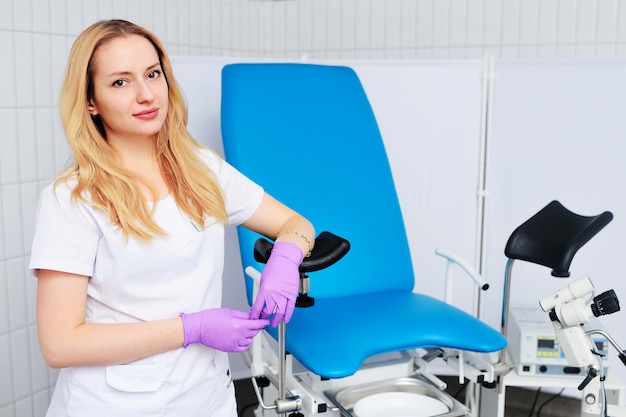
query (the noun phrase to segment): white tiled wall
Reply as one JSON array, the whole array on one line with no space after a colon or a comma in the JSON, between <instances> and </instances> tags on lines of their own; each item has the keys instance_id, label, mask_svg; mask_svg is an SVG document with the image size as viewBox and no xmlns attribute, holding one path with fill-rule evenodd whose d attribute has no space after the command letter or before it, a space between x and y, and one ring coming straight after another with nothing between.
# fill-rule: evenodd
<instances>
[{"instance_id":1,"label":"white tiled wall","mask_svg":"<svg viewBox=\"0 0 626 417\"><path fill-rule=\"evenodd\" d=\"M132 20L149 28L164 41L171 55L201 55L333 58L479 58L486 54L509 58L605 57L626 56L626 3L614 0L289 0L0 0L0 363L0 416L43 416L56 373L48 370L39 353L35 325L35 281L25 273L33 230L33 220L39 187L64 165L69 156L55 107L68 50L75 36L86 26L99 19L118 17Z\"/></svg>"}]
</instances>

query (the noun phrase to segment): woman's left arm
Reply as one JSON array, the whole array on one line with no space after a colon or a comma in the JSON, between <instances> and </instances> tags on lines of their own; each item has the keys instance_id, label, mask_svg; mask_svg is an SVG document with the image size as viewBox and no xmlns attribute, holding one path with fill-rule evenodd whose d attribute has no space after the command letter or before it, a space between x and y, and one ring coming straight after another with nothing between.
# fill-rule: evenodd
<instances>
[{"instance_id":1,"label":"woman's left arm","mask_svg":"<svg viewBox=\"0 0 626 417\"><path fill-rule=\"evenodd\" d=\"M267 194L264 194L262 202L250 219L242 225L275 241L273 249L261 276L259 291L250 312L251 319L266 318L272 316L271 325L276 327L283 318L286 324L289 321L294 309L299 287L299 266L305 256L309 255L314 245L315 232L311 223L299 214Z\"/></svg>"},{"instance_id":2,"label":"woman's left arm","mask_svg":"<svg viewBox=\"0 0 626 417\"><path fill-rule=\"evenodd\" d=\"M242 225L247 228L278 242L282 241L292 243L298 246L301 250L304 256L308 255L313 248L315 236L315 231L313 225L305 218L293 210L272 197L269 194L265 193L260 205L252 216L245 222Z\"/></svg>"}]
</instances>

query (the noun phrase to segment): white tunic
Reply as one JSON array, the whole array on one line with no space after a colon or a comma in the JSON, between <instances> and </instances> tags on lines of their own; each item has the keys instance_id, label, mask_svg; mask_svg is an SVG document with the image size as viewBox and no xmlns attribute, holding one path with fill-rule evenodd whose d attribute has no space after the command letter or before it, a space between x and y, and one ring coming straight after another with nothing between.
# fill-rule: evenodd
<instances>
[{"instance_id":1,"label":"white tunic","mask_svg":"<svg viewBox=\"0 0 626 417\"><path fill-rule=\"evenodd\" d=\"M125 237L109 220L107 215L85 203L71 200L71 185L62 184L56 187L48 186L41 194L29 268L35 275L38 269L48 269L89 276L86 311L86 322L123 323L163 319L178 316L180 312L193 312L221 306L222 280L224 257L224 225L209 217L202 229L179 210L171 195L159 201L154 214L156 221L168 234L146 243ZM171 416L236 417L236 412L227 355L199 344L195 344L153 356L130 364L104 367L99 366L66 368L61 370L47 416ZM216 174L224 196L229 223L237 225L245 221L258 209L264 190L209 151L201 151L202 158Z\"/></svg>"}]
</instances>

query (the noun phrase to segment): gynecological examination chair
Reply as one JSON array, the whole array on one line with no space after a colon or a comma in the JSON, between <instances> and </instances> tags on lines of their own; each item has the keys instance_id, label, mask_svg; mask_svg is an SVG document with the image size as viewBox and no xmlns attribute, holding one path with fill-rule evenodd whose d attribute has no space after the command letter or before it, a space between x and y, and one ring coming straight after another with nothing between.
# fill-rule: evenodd
<instances>
[{"instance_id":1,"label":"gynecological examination chair","mask_svg":"<svg viewBox=\"0 0 626 417\"><path fill-rule=\"evenodd\" d=\"M405 228L383 142L370 104L356 73L348 67L293 63L246 63L228 65L223 68L221 122L226 159L253 180L263 185L266 191L310 219L320 233L313 252L301 265L301 296L291 321L257 338L247 355L255 388L262 401L256 415L322 416L455 416L470 415L469 405L460 403L444 392L445 383L428 372L428 361L439 356L460 371L467 380L479 383L494 380L489 362L481 360L481 353L501 351L507 342L500 333L469 314L441 300L414 292L415 283ZM255 284L273 243L239 227L238 234L249 302L253 300Z\"/></svg>"}]
</instances>

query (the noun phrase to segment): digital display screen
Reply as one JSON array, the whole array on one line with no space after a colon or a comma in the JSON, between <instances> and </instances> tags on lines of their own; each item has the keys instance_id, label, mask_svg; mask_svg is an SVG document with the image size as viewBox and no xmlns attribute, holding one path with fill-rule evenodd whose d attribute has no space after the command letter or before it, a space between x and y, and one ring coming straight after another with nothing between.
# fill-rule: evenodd
<instances>
[{"instance_id":1,"label":"digital display screen","mask_svg":"<svg viewBox=\"0 0 626 417\"><path fill-rule=\"evenodd\" d=\"M539 339L538 338L537 343L538 348L543 349L554 349L555 345L555 340L553 339Z\"/></svg>"}]
</instances>

